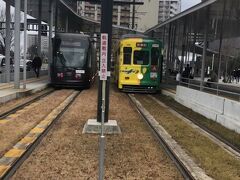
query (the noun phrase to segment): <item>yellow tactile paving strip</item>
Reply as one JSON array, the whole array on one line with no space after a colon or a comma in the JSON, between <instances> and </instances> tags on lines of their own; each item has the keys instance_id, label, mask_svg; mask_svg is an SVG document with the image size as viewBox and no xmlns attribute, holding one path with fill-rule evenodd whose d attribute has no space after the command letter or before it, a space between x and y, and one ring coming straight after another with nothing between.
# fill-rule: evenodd
<instances>
[{"instance_id":1,"label":"yellow tactile paving strip","mask_svg":"<svg viewBox=\"0 0 240 180\"><path fill-rule=\"evenodd\" d=\"M9 158L13 158L20 157L23 153L25 151L18 149L13 149L9 150L7 153L6 152L4 156Z\"/></svg>"},{"instance_id":2,"label":"yellow tactile paving strip","mask_svg":"<svg viewBox=\"0 0 240 180\"><path fill-rule=\"evenodd\" d=\"M29 105L25 107L24 108L17 111L15 113L8 116L3 119L0 119L0 125L3 124L5 124L12 120L13 120L18 117L23 113L24 113L28 110L37 106L37 104L38 106L40 102L36 102L34 103Z\"/></svg>"},{"instance_id":3,"label":"yellow tactile paving strip","mask_svg":"<svg viewBox=\"0 0 240 180\"><path fill-rule=\"evenodd\" d=\"M19 143L24 144L29 144L35 142L33 141L37 139L34 137L25 137L20 141L19 142Z\"/></svg>"},{"instance_id":4,"label":"yellow tactile paving strip","mask_svg":"<svg viewBox=\"0 0 240 180\"><path fill-rule=\"evenodd\" d=\"M11 166L0 165L0 174L2 174L6 173L7 169Z\"/></svg>"},{"instance_id":5,"label":"yellow tactile paving strip","mask_svg":"<svg viewBox=\"0 0 240 180\"><path fill-rule=\"evenodd\" d=\"M28 149L29 146L34 143L37 139L51 124L54 120L62 111L74 98L78 93L79 92L75 92L73 93L55 109L47 116L46 116L44 120L43 120L36 126L23 138L11 149L3 155L0 159L0 180L14 164ZM0 124L2 120L1 119Z\"/></svg>"},{"instance_id":6,"label":"yellow tactile paving strip","mask_svg":"<svg viewBox=\"0 0 240 180\"><path fill-rule=\"evenodd\" d=\"M4 124L10 121L8 120L10 119L4 119L0 120L0 125L3 124Z\"/></svg>"},{"instance_id":7,"label":"yellow tactile paving strip","mask_svg":"<svg viewBox=\"0 0 240 180\"><path fill-rule=\"evenodd\" d=\"M39 124L39 125L44 126L45 125L49 125L50 124L50 120L43 120L45 121L41 121Z\"/></svg>"},{"instance_id":8,"label":"yellow tactile paving strip","mask_svg":"<svg viewBox=\"0 0 240 180\"><path fill-rule=\"evenodd\" d=\"M45 129L36 127L29 132L35 134L39 133L39 134L43 132Z\"/></svg>"}]
</instances>

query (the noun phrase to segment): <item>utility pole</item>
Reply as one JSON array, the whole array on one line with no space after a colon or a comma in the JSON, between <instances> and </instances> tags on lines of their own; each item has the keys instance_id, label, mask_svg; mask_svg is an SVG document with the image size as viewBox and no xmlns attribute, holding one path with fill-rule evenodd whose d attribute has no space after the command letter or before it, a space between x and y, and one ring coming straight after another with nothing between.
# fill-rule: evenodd
<instances>
[{"instance_id":1,"label":"utility pole","mask_svg":"<svg viewBox=\"0 0 240 180\"><path fill-rule=\"evenodd\" d=\"M207 51L206 52L207 48L208 36L209 20L209 8L208 8L204 11L206 11L205 16L205 20L207 21L204 26L204 40L203 51L202 58L201 75L200 90L201 91L203 91L204 87L205 70L206 55Z\"/></svg>"},{"instance_id":2,"label":"utility pole","mask_svg":"<svg viewBox=\"0 0 240 180\"><path fill-rule=\"evenodd\" d=\"M48 38L49 43L48 56L48 80L50 81L51 79L50 66L52 62L53 54L52 56L53 51L52 44L53 46L52 42L53 30L54 14L54 0L50 0L49 5L49 40Z\"/></svg>"},{"instance_id":3,"label":"utility pole","mask_svg":"<svg viewBox=\"0 0 240 180\"><path fill-rule=\"evenodd\" d=\"M135 29L135 1L137 0L133 0L133 6L132 19L132 29Z\"/></svg>"},{"instance_id":4,"label":"utility pole","mask_svg":"<svg viewBox=\"0 0 240 180\"><path fill-rule=\"evenodd\" d=\"M99 83L98 96L98 108L97 121L101 123L101 129L99 157L99 180L103 180L104 178L104 165L105 147L104 124L106 122L108 122L109 104L109 100L110 80L110 76L111 60L111 53L112 31L112 26L113 4L113 0L102 0L101 7L101 43L100 58L101 56L100 63Z\"/></svg>"},{"instance_id":5,"label":"utility pole","mask_svg":"<svg viewBox=\"0 0 240 180\"><path fill-rule=\"evenodd\" d=\"M106 86L106 90L105 111L105 115L104 122L107 123L108 121L109 101L109 91L110 79L111 59L111 51L112 45L111 47L112 35L112 20L113 8L113 4L116 5L129 5L133 4L134 10L135 13L135 5L142 5L145 3L141 2L136 2L136 0L129 2L123 1L103 0L101 2L102 7L101 8L101 15L102 13L101 20L101 33L108 33L108 62L107 66L108 74L109 75L107 81ZM101 109L102 103L102 81L99 81L98 94L98 106L97 117L97 121L101 123L101 115L102 107ZM97 0L92 0L91 2L95 2L98 3L101 1ZM84 0L85 2L89 2L91 1L89 0ZM134 12L134 16L135 16L135 14Z\"/></svg>"},{"instance_id":6,"label":"utility pole","mask_svg":"<svg viewBox=\"0 0 240 180\"><path fill-rule=\"evenodd\" d=\"M26 89L26 61L27 45L27 6L28 0L25 0L24 3L24 60L23 64L24 62L23 77L23 88Z\"/></svg>"},{"instance_id":7,"label":"utility pole","mask_svg":"<svg viewBox=\"0 0 240 180\"><path fill-rule=\"evenodd\" d=\"M108 43L107 62L107 67L108 75L110 75L111 63L111 51L112 33L112 23L113 5L113 0L102 0L101 7L101 33L107 33L108 35ZM105 98L106 96L105 103L105 113L104 122L108 122L109 103L109 96L110 76L108 76L106 84L106 93ZM102 121L102 114L101 116L102 108L102 85L103 81L99 81L98 100L98 108L97 121L100 122Z\"/></svg>"},{"instance_id":8,"label":"utility pole","mask_svg":"<svg viewBox=\"0 0 240 180\"><path fill-rule=\"evenodd\" d=\"M15 0L15 11L14 22L15 20L14 27L14 42L15 46L14 51L14 87L15 89L19 89L20 87L20 73L19 75L20 69L20 10L21 2L19 0Z\"/></svg>"},{"instance_id":9,"label":"utility pole","mask_svg":"<svg viewBox=\"0 0 240 180\"><path fill-rule=\"evenodd\" d=\"M108 122L109 106L110 83L111 56L112 42L112 25L113 7L114 1L112 0L102 0L101 3L101 37L100 62L100 66L98 86L98 99L97 122L101 123L101 131L99 149L99 180L103 180L104 178L104 166L105 146L106 142L104 134L104 124ZM125 2L117 1L119 2L117 3L127 3Z\"/></svg>"},{"instance_id":10,"label":"utility pole","mask_svg":"<svg viewBox=\"0 0 240 180\"><path fill-rule=\"evenodd\" d=\"M6 82L9 83L10 81L10 48L11 44L10 33L10 23L11 19L10 8L10 2L8 1L6 1L6 49L5 53L6 59Z\"/></svg>"},{"instance_id":11,"label":"utility pole","mask_svg":"<svg viewBox=\"0 0 240 180\"><path fill-rule=\"evenodd\" d=\"M37 53L38 51L38 56L41 57L41 38L42 28L41 24L42 18L42 0L39 0L38 13L38 46Z\"/></svg>"}]
</instances>

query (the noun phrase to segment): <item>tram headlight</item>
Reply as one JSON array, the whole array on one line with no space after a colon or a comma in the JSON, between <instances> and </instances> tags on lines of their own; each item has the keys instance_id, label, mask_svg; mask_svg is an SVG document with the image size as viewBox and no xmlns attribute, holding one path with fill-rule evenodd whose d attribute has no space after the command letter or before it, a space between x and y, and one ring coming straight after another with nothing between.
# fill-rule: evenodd
<instances>
[{"instance_id":1,"label":"tram headlight","mask_svg":"<svg viewBox=\"0 0 240 180\"><path fill-rule=\"evenodd\" d=\"M142 80L143 78L143 74L141 73L140 72L137 76L139 80Z\"/></svg>"}]
</instances>

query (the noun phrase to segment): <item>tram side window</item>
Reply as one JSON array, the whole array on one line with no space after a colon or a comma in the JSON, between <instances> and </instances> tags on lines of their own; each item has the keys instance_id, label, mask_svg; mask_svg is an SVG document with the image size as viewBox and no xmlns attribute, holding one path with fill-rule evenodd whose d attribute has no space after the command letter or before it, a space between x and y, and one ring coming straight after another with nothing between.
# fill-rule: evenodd
<instances>
[{"instance_id":1,"label":"tram side window","mask_svg":"<svg viewBox=\"0 0 240 180\"><path fill-rule=\"evenodd\" d=\"M132 48L130 47L124 47L123 50L124 57L123 58L123 64L131 64L131 62Z\"/></svg>"},{"instance_id":2,"label":"tram side window","mask_svg":"<svg viewBox=\"0 0 240 180\"><path fill-rule=\"evenodd\" d=\"M142 51L134 51L134 64L139 65L148 65L149 63L149 53L148 51L144 51L140 50Z\"/></svg>"},{"instance_id":3,"label":"tram side window","mask_svg":"<svg viewBox=\"0 0 240 180\"><path fill-rule=\"evenodd\" d=\"M152 48L151 51L151 65L158 65L158 62L160 57L160 53L159 48Z\"/></svg>"}]
</instances>

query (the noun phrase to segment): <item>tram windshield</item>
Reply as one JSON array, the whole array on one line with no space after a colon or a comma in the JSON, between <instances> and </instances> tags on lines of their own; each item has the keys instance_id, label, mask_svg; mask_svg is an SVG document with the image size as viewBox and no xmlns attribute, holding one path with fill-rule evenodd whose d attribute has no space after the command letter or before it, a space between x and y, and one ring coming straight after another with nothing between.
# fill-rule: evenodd
<instances>
[{"instance_id":1,"label":"tram windshield","mask_svg":"<svg viewBox=\"0 0 240 180\"><path fill-rule=\"evenodd\" d=\"M82 39L78 39L74 40L73 38L68 39L60 37L55 39L55 52L56 52L54 60L55 62L55 66L59 67L82 68L86 65L87 57L87 52L89 45L87 41Z\"/></svg>"},{"instance_id":2,"label":"tram windshield","mask_svg":"<svg viewBox=\"0 0 240 180\"><path fill-rule=\"evenodd\" d=\"M85 49L73 47L66 47L62 46L59 52L57 52L56 66L73 67L78 67L80 68L84 66L85 64L86 59L85 56L86 56Z\"/></svg>"},{"instance_id":3,"label":"tram windshield","mask_svg":"<svg viewBox=\"0 0 240 180\"><path fill-rule=\"evenodd\" d=\"M149 51L144 51L140 50L142 51L134 51L134 64L137 65L148 65L149 63Z\"/></svg>"},{"instance_id":4,"label":"tram windshield","mask_svg":"<svg viewBox=\"0 0 240 180\"><path fill-rule=\"evenodd\" d=\"M154 65L158 65L159 57L160 57L160 53L159 48L152 48L151 51L151 64Z\"/></svg>"}]
</instances>

